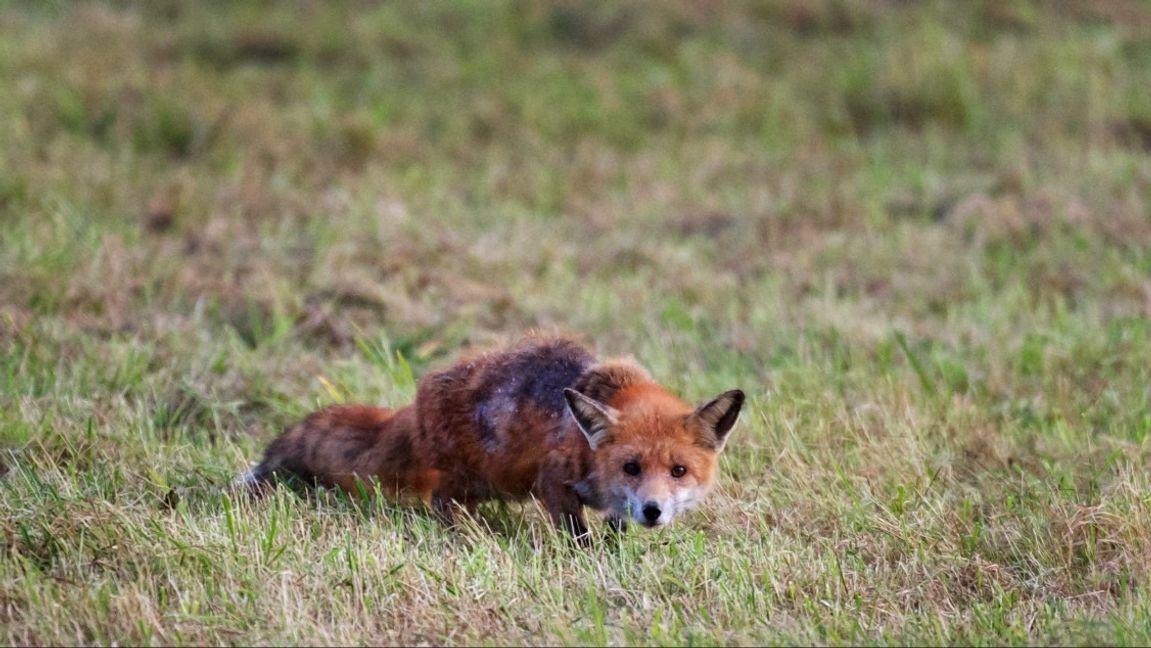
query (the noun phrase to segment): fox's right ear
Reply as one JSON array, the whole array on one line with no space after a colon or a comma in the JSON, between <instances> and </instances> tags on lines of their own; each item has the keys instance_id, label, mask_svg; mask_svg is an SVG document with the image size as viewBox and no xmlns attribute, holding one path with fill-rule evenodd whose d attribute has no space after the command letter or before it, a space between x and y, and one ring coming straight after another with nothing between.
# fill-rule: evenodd
<instances>
[{"instance_id":1,"label":"fox's right ear","mask_svg":"<svg viewBox=\"0 0 1151 648\"><path fill-rule=\"evenodd\" d=\"M593 451L609 437L611 427L618 421L618 411L611 407L572 389L565 388L564 393L569 409Z\"/></svg>"}]
</instances>

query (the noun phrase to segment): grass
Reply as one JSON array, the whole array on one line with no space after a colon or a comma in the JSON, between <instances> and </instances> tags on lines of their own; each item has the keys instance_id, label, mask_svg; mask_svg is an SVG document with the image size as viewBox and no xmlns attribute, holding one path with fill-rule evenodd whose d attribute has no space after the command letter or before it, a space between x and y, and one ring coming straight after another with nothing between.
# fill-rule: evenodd
<instances>
[{"instance_id":1,"label":"grass","mask_svg":"<svg viewBox=\"0 0 1151 648\"><path fill-rule=\"evenodd\" d=\"M1151 456L1151 104L1151 8L1138 1L892 3L875 0L732 2L186 3L164 2L0 3L0 382L0 644L532 643L537 644L1145 644L1150 642ZM617 546L575 551L553 533L533 505L490 505L462 532L443 530L423 510L282 493L252 505L224 488L283 426L326 402L407 403L424 371L534 328L574 331L605 354L634 353L664 383L695 400L739 385L751 397L709 506L671 530L631 533Z\"/></svg>"}]
</instances>

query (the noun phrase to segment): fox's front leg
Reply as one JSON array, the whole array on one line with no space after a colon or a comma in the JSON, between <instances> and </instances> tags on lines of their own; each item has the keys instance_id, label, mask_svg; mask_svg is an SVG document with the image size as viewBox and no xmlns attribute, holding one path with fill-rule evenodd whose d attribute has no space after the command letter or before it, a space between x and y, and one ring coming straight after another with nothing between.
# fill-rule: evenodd
<instances>
[{"instance_id":1,"label":"fox's front leg","mask_svg":"<svg viewBox=\"0 0 1151 648\"><path fill-rule=\"evenodd\" d=\"M550 497L546 495L542 498L553 524L569 533L582 546L591 546L591 535L582 509L582 505L574 492L563 494L555 493ZM566 490L571 490L566 487L560 487Z\"/></svg>"},{"instance_id":2,"label":"fox's front leg","mask_svg":"<svg viewBox=\"0 0 1151 648\"><path fill-rule=\"evenodd\" d=\"M572 535L581 546L590 546L590 534L583 511L583 504L578 494L565 480L565 476L545 467L540 473L534 491L543 504L554 524Z\"/></svg>"}]
</instances>

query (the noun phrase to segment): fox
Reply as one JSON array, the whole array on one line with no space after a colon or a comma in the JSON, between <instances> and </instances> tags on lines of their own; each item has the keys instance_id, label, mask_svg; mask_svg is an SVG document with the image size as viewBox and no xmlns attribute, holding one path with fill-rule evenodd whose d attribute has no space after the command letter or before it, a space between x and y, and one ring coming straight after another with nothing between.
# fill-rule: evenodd
<instances>
[{"instance_id":1,"label":"fox","mask_svg":"<svg viewBox=\"0 0 1151 648\"><path fill-rule=\"evenodd\" d=\"M599 360L586 346L566 336L530 336L512 346L467 357L446 368L426 374L417 385L414 404L393 410L361 405L334 406L314 413L270 443L263 460L243 481L255 490L284 474L358 495L357 480L374 479L392 495L415 494L443 521L452 525L460 508L471 514L483 501L537 499L554 525L586 545L590 536L584 509L600 512L612 531L625 531L632 522L648 528L663 527L702 503L715 486L718 461L746 401L743 390L731 389L694 407L660 384L631 357Z\"/></svg>"}]
</instances>

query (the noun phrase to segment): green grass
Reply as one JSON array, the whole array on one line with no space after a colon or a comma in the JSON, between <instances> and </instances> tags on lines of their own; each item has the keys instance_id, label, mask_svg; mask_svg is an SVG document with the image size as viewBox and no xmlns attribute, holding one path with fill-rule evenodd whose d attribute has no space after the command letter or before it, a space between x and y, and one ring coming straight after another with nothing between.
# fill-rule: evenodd
<instances>
[{"instance_id":1,"label":"green grass","mask_svg":"<svg viewBox=\"0 0 1151 648\"><path fill-rule=\"evenodd\" d=\"M1151 7L1140 1L894 3L866 0L735 2L215 3L213 2L0 3L0 559L0 643L9 644L788 644L1148 644L1151 639L1151 157ZM282 427L323 403L408 403L419 376L473 348L506 342L531 329L574 331L606 355L635 354L661 381L693 400L739 386L751 399L723 459L719 488L706 508L663 532L632 531L619 545L574 551L531 505L489 505L462 531L442 529L422 510L284 493L252 504L225 489Z\"/></svg>"}]
</instances>

